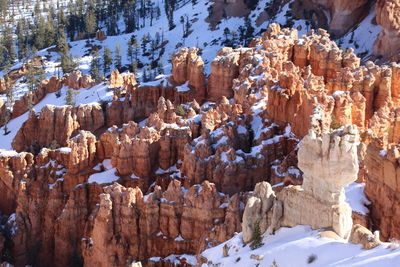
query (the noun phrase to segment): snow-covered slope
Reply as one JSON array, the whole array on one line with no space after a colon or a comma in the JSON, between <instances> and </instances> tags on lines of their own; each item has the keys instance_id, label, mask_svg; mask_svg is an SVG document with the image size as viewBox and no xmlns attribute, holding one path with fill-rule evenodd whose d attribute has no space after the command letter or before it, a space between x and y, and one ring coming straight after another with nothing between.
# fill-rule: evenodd
<instances>
[{"instance_id":1,"label":"snow-covered slope","mask_svg":"<svg viewBox=\"0 0 400 267\"><path fill-rule=\"evenodd\" d=\"M89 73L92 56L90 49L95 46L100 48L99 55L101 58L106 47L114 52L118 45L121 49L122 61L123 65L129 66L130 62L127 56L128 42L133 35L141 45L143 36L148 35L155 41L157 35L167 44L161 45L154 51L154 55L147 55L153 53L149 43L146 50L152 53L144 54L140 47L139 60L147 70L153 58L157 59L161 55L165 74L171 71L170 56L178 47L183 46L189 47L196 46L201 49L203 58L206 63L205 73L210 73L210 63L218 50L222 47L225 39L224 31L227 27L231 33L239 34L239 27L245 26L245 17L228 17L224 19L213 29L207 21L209 14L208 9L214 4L210 0L198 0L195 5L192 1L188 1L174 12L174 22L176 26L173 30L168 30L168 20L163 7L163 0L153 0L153 6L160 7L161 14L159 19L154 18L150 27L150 18L143 24L147 26L132 33L113 36L109 36L104 42L93 39L70 42L71 52L78 64L78 69L85 73ZM352 31L337 41L344 47L355 47L355 51L367 58L371 54L373 45L380 28L372 23L375 14L372 9L370 14ZM260 0L255 8L248 16L254 29L255 36L267 28L269 22L276 22L286 26L290 20L294 28L298 28L300 36L307 33L310 29L305 20L296 20L291 17L289 7L293 0L289 2L278 10L272 21L268 20L258 25L257 20L264 9L273 0ZM47 49L38 52L39 56L46 56L46 71L49 76L59 74L59 55L51 50ZM189 36L183 38L183 26L179 19L187 15L190 17L191 24ZM125 27L123 21L119 20L118 28L123 30ZM244 44L244 40L235 40L236 45ZM142 77L143 72L139 69L138 78ZM17 62L15 67L20 66L20 62Z\"/></svg>"},{"instance_id":2,"label":"snow-covered slope","mask_svg":"<svg viewBox=\"0 0 400 267\"><path fill-rule=\"evenodd\" d=\"M363 250L360 245L355 245L348 243L344 240L337 240L325 238L321 238L318 231L312 230L307 226L297 226L293 228L282 228L277 231L275 235L264 235L263 240L264 245L252 251L248 245L244 245L242 241L242 233L238 234L231 239L215 247L206 250L201 255L208 259L212 264L204 264L201 266L244 266L248 267L253 266L269 266L290 267L294 266L298 267L307 266L369 266L373 267L378 266L400 266L400 249L391 249L389 243L384 243L380 246L371 250ZM223 246L229 246L228 257L223 257Z\"/></svg>"},{"instance_id":3,"label":"snow-covered slope","mask_svg":"<svg viewBox=\"0 0 400 267\"><path fill-rule=\"evenodd\" d=\"M108 89L108 83L103 83L88 89L81 89L75 91L75 97L76 105L85 104L96 104L99 102L107 102L112 100L113 96L113 91ZM29 112L26 113L16 118L9 121L7 128L10 133L4 136L4 127L0 127L0 149L12 150L12 142L15 136L22 125L28 118ZM50 105L61 106L65 105L66 101L65 99L67 95L67 88L63 87L59 93L55 93L47 94L43 100L33 107L36 112L40 112L45 105Z\"/></svg>"}]
</instances>

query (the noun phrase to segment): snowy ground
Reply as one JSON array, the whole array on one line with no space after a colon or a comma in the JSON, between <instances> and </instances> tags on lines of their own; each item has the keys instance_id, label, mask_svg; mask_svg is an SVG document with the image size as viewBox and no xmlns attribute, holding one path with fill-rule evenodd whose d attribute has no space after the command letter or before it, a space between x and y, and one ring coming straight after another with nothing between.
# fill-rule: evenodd
<instances>
[{"instance_id":1,"label":"snowy ground","mask_svg":"<svg viewBox=\"0 0 400 267\"><path fill-rule=\"evenodd\" d=\"M366 215L370 212L366 206L371 204L371 203L366 197L364 193L365 183L358 183L354 182L346 187L345 190L345 194L346 198L345 201L349 204L353 211L354 211L362 215Z\"/></svg>"},{"instance_id":2,"label":"snowy ground","mask_svg":"<svg viewBox=\"0 0 400 267\"><path fill-rule=\"evenodd\" d=\"M75 94L76 105L83 104L96 104L103 101L107 102L112 100L113 96L113 92L108 89L108 84L100 84L91 88L87 89L74 90ZM7 127L10 132L8 135L4 135L4 127L0 127L0 149L4 149L11 150L12 141L22 125L28 118L29 112L25 113L17 118L13 119L8 123ZM42 108L46 105L50 105L61 106L65 105L65 98L67 94L67 88L65 87L61 89L61 94L58 98L58 94L56 93L47 94L43 100L33 107L36 112L40 112Z\"/></svg>"},{"instance_id":3,"label":"snowy ground","mask_svg":"<svg viewBox=\"0 0 400 267\"><path fill-rule=\"evenodd\" d=\"M220 21L215 30L211 30L209 24L205 21L209 14L207 9L211 6L213 2L206 0L198 0L194 6L191 1L175 11L174 18L175 28L169 31L168 26L168 21L163 6L163 0L153 0L154 6L160 7L161 15L158 20L154 20L151 27L149 17L145 24L147 26L132 33L115 36L109 36L105 41L91 40L84 40L71 42L71 52L78 64L78 69L85 73L89 73L92 56L89 52L88 44L101 47L99 54L101 59L105 48L108 47L113 52L118 45L121 49L122 61L123 65L131 65L127 56L128 42L133 35L138 40L141 46L143 36L149 34L152 40L156 38L156 34L168 41L165 47L165 53L161 56L165 73L170 73L171 69L171 64L169 61L172 53L180 46L184 46L189 47L196 46L200 48L202 52L202 57L205 62L205 70L208 75L210 72L210 63L215 56L217 51L223 46L224 36L224 29L227 28L232 32L239 33L239 26L245 26L245 18L229 17ZM354 47L357 53L367 53L366 57L371 54L373 45L377 35L381 28L371 23L376 13L372 12L357 27L356 25L354 32L349 32L346 36L336 41L344 47ZM306 24L306 20L294 20L288 15L290 10L289 5L292 1L290 1L279 10L272 22L276 22L285 25L290 20L294 23L293 28L302 28L299 32L299 37L308 32L309 28ZM58 67L59 63L59 57L57 53L50 52L46 49L38 52L39 56L47 56L46 66L46 72L47 76L56 76L60 71ZM259 2L257 6L252 12L249 17L255 30L255 35L268 26L269 21L266 21L257 27L255 22L260 14L271 0L264 0ZM180 21L181 16L184 16L189 14L191 19L191 33L188 37L184 38L182 25ZM151 63L151 57L143 54L142 48L140 46L139 61L146 66ZM121 18L118 24L119 30L124 30L124 24ZM157 48L154 56L155 60L159 57L161 49ZM147 51L151 51L150 44L147 44ZM139 79L143 74L140 70L138 74ZM22 64L17 61L15 68ZM0 76L4 75L0 71Z\"/></svg>"},{"instance_id":4,"label":"snowy ground","mask_svg":"<svg viewBox=\"0 0 400 267\"><path fill-rule=\"evenodd\" d=\"M244 246L241 233L229 240L215 247L206 250L201 254L214 264L209 266L272 266L274 261L278 267L327 266L369 266L373 267L378 266L400 266L400 249L393 250L388 248L389 244L385 243L375 249L369 250L363 250L360 245L356 245L348 243L344 240L336 240L324 238L320 238L317 231L312 230L307 226L297 226L293 228L282 228L277 231L275 235L265 235L263 239L263 246L255 250L251 250L248 245ZM223 257L223 248L225 244L230 247L228 257ZM256 255L264 259L260 260L252 259L250 255ZM308 262L314 259L311 263ZM208 266L204 264L201 266Z\"/></svg>"}]
</instances>

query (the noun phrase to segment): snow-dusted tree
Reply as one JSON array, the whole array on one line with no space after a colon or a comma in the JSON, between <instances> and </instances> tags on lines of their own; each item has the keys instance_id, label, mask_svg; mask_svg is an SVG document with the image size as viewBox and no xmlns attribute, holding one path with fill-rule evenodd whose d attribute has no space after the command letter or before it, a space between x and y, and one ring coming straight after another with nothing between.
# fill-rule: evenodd
<instances>
[{"instance_id":1,"label":"snow-dusted tree","mask_svg":"<svg viewBox=\"0 0 400 267\"><path fill-rule=\"evenodd\" d=\"M113 62L112 55L112 54L111 50L107 47L104 49L103 58L103 68L104 76L106 76L109 71L110 73L111 66Z\"/></svg>"},{"instance_id":2,"label":"snow-dusted tree","mask_svg":"<svg viewBox=\"0 0 400 267\"><path fill-rule=\"evenodd\" d=\"M114 55L114 64L117 69L120 69L122 67L122 63L121 48L119 44L117 44L115 48Z\"/></svg>"},{"instance_id":3,"label":"snow-dusted tree","mask_svg":"<svg viewBox=\"0 0 400 267\"><path fill-rule=\"evenodd\" d=\"M90 72L92 77L95 81L99 81L100 79L100 61L97 49L96 51L94 51L90 66L91 66Z\"/></svg>"},{"instance_id":4,"label":"snow-dusted tree","mask_svg":"<svg viewBox=\"0 0 400 267\"><path fill-rule=\"evenodd\" d=\"M68 88L66 98L65 96L65 101L66 105L76 106L75 105L76 101L75 97L76 93L74 92L72 88Z\"/></svg>"}]
</instances>

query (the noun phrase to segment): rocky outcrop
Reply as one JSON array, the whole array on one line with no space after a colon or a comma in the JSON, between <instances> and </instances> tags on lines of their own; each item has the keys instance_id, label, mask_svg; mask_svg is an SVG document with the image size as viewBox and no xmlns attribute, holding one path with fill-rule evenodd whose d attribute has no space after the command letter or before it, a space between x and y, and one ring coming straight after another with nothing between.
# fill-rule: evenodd
<instances>
[{"instance_id":1,"label":"rocky outcrop","mask_svg":"<svg viewBox=\"0 0 400 267\"><path fill-rule=\"evenodd\" d=\"M136 80L134 74L128 73L120 74L118 70L114 70L111 74L109 83L110 83L109 87L112 88L117 88L131 86L135 86L136 84Z\"/></svg>"},{"instance_id":2,"label":"rocky outcrop","mask_svg":"<svg viewBox=\"0 0 400 267\"><path fill-rule=\"evenodd\" d=\"M275 196L268 183L256 185L255 196L247 201L243 219L243 239L245 243L251 241L252 233L256 223L260 223L260 231L272 233L279 227L292 227L298 225L310 225L313 229L330 228L343 238L349 237L352 227L352 212L350 207L344 200L344 187L357 179L358 165L357 147L359 143L358 129L354 126L349 126L330 134L324 134L319 137L312 130L301 142L298 154L299 161L298 166L303 172L303 185L285 187ZM342 169L340 173L335 172L338 168ZM323 214L323 216L313 216L316 214Z\"/></svg>"},{"instance_id":3,"label":"rocky outcrop","mask_svg":"<svg viewBox=\"0 0 400 267\"><path fill-rule=\"evenodd\" d=\"M7 119L6 110L6 104L2 101L4 100L0 99L0 125L4 125Z\"/></svg>"},{"instance_id":4,"label":"rocky outcrop","mask_svg":"<svg viewBox=\"0 0 400 267\"><path fill-rule=\"evenodd\" d=\"M18 190L20 185L20 181L24 179L26 175L29 174L33 164L33 155L29 153L17 153L9 151L0 150L0 192L2 196L2 200L0 204L0 210L2 214L9 215L15 211L17 205L18 199Z\"/></svg>"},{"instance_id":5,"label":"rocky outcrop","mask_svg":"<svg viewBox=\"0 0 400 267\"><path fill-rule=\"evenodd\" d=\"M28 151L37 152L42 147L48 147L52 145L60 147L67 146L68 139L76 134L78 130L86 130L94 132L104 126L105 122L102 107L98 104L96 105L81 105L77 107L67 106L58 107L49 105L45 106L41 111L38 117L34 111L31 112L28 120L23 125L17 134L13 141L13 148L18 151Z\"/></svg>"},{"instance_id":6,"label":"rocky outcrop","mask_svg":"<svg viewBox=\"0 0 400 267\"><path fill-rule=\"evenodd\" d=\"M272 233L280 227L306 224L316 228L328 228L335 231L334 237L348 237L352 228L352 211L344 201L343 187L356 179L365 182L367 194L372 201L372 225L381 229L383 238L398 237L398 210L397 148L392 144L400 141L399 81L400 66L379 66L371 62L360 65L360 60L351 49L342 52L329 38L325 30L313 31L299 38L297 30L282 29L276 24L271 24L261 38L255 38L250 48L222 49L212 64L206 100L217 100L200 105L205 86L203 63L196 49L183 49L173 56L173 76L137 85L133 75L113 72L110 78L110 87L114 92L114 100L109 104L55 107L47 105L38 115L33 111L14 139L13 146L18 151L30 151L34 153L0 152L0 193L4 198L0 210L5 215L13 214L8 233L12 246L5 242L15 265L66 266L98 265L119 266L138 261L152 263L151 257L165 257L172 254L198 254L206 247L218 244L241 230L240 219L246 202L242 225L245 242L250 242L256 223L263 232ZM376 245L365 241L373 237L359 226L353 228L352 241L368 247ZM74 72L64 80L74 88L88 87L91 81ZM59 90L62 80L54 78L42 84L43 94ZM364 145L358 146L358 129L347 124L357 125ZM245 192L254 189L250 196Z\"/></svg>"},{"instance_id":7,"label":"rocky outcrop","mask_svg":"<svg viewBox=\"0 0 400 267\"><path fill-rule=\"evenodd\" d=\"M324 13L328 16L327 21L329 22L328 27L329 32L338 38L348 32L348 30L358 23L362 18L368 14L369 8L369 0L359 0L355 1L343 0L324 0L320 1L316 0L311 0L316 6L321 8L327 12Z\"/></svg>"},{"instance_id":8,"label":"rocky outcrop","mask_svg":"<svg viewBox=\"0 0 400 267\"><path fill-rule=\"evenodd\" d=\"M83 75L82 77L82 73L79 71L74 71L71 73L66 75L63 80L64 84L70 88L75 89L88 88L94 85L94 81L92 79L90 75Z\"/></svg>"},{"instance_id":9,"label":"rocky outcrop","mask_svg":"<svg viewBox=\"0 0 400 267\"><path fill-rule=\"evenodd\" d=\"M208 86L207 91L209 100L218 101L224 96L228 98L233 97L233 92L232 88L233 84L233 80L239 76L239 66L240 52L231 48L223 48L217 53L217 57L212 61L211 66L211 73L209 77Z\"/></svg>"},{"instance_id":10,"label":"rocky outcrop","mask_svg":"<svg viewBox=\"0 0 400 267\"><path fill-rule=\"evenodd\" d=\"M181 254L186 253L194 254L203 249L208 243L226 239L239 229L239 218L240 212L238 198L233 199L228 203L228 199L217 192L214 185L206 182L201 185L185 190L177 180L172 180L166 192L162 192L156 187L154 192L144 197L139 188L126 188L117 184L104 188L105 193L100 195L100 205L93 212L93 225L83 238L82 245L85 266L96 264L107 266L120 266L135 260L142 260L152 255L163 257L175 253ZM119 255L117 258L112 255Z\"/></svg>"},{"instance_id":11,"label":"rocky outcrop","mask_svg":"<svg viewBox=\"0 0 400 267\"><path fill-rule=\"evenodd\" d=\"M6 80L4 78L0 78L0 94L2 94L6 93Z\"/></svg>"},{"instance_id":12,"label":"rocky outcrop","mask_svg":"<svg viewBox=\"0 0 400 267\"><path fill-rule=\"evenodd\" d=\"M376 4L376 18L377 22L382 28L381 32L377 38L374 47L374 54L379 56L383 56L390 59L391 57L396 55L399 50L400 44L400 22L398 18L400 17L400 1L396 0L378 0Z\"/></svg>"},{"instance_id":13,"label":"rocky outcrop","mask_svg":"<svg viewBox=\"0 0 400 267\"><path fill-rule=\"evenodd\" d=\"M399 219L399 210L400 200L399 196L400 188L400 179L399 175L400 169L398 161L400 157L399 151L397 145L387 151L381 149L375 142L368 145L365 161L367 170L366 179L366 185L365 192L368 198L372 201L371 212L373 221L380 231L383 240L386 240L390 238L400 238Z\"/></svg>"},{"instance_id":14,"label":"rocky outcrop","mask_svg":"<svg viewBox=\"0 0 400 267\"><path fill-rule=\"evenodd\" d=\"M177 53L172 56L172 79L177 85L181 85L187 82L187 86L195 90L194 94L197 101L201 103L205 100L206 94L206 82L204 72L204 63L201 57L197 55L198 53L198 48L193 47L189 49L187 48L181 48Z\"/></svg>"},{"instance_id":15,"label":"rocky outcrop","mask_svg":"<svg viewBox=\"0 0 400 267\"><path fill-rule=\"evenodd\" d=\"M355 244L361 244L364 250L365 249L372 249L380 245L381 245L381 241L379 240L379 236L376 236L373 234L366 228L358 224L354 225L350 235L349 242Z\"/></svg>"}]
</instances>

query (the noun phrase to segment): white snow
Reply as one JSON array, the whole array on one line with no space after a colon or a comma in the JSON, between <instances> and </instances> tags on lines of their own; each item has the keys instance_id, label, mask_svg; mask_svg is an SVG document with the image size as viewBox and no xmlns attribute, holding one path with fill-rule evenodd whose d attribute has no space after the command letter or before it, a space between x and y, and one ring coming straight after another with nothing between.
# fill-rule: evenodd
<instances>
[{"instance_id":1,"label":"white snow","mask_svg":"<svg viewBox=\"0 0 400 267\"><path fill-rule=\"evenodd\" d=\"M72 151L71 148L67 147L63 147L58 149L61 153L66 154L72 153L70 152Z\"/></svg>"},{"instance_id":2,"label":"white snow","mask_svg":"<svg viewBox=\"0 0 400 267\"><path fill-rule=\"evenodd\" d=\"M108 84L100 84L88 89L75 90L76 93L75 96L76 105L85 104L98 105L98 102L107 101L112 100L113 96L113 92L108 89ZM7 135L4 135L4 127L0 127L0 149L13 150L11 145L14 138L24 122L28 119L29 112L26 113L14 119L10 120L7 126L7 130L11 132ZM48 94L33 108L36 112L40 112L44 106L49 104L57 106L63 106L65 103L65 97L67 93L68 88L64 87L61 90L61 96L57 98L57 93L52 93Z\"/></svg>"},{"instance_id":3,"label":"white snow","mask_svg":"<svg viewBox=\"0 0 400 267\"><path fill-rule=\"evenodd\" d=\"M379 153L382 157L386 157L386 156L388 152L387 150L380 150L380 153Z\"/></svg>"},{"instance_id":4,"label":"white snow","mask_svg":"<svg viewBox=\"0 0 400 267\"><path fill-rule=\"evenodd\" d=\"M118 180L120 177L116 175L116 168L112 168L103 172L92 174L93 175L89 176L88 183L95 183L100 184L111 183Z\"/></svg>"},{"instance_id":5,"label":"white snow","mask_svg":"<svg viewBox=\"0 0 400 267\"><path fill-rule=\"evenodd\" d=\"M177 242L181 241L185 241L184 240L180 234L178 237L173 240L175 241L179 241Z\"/></svg>"},{"instance_id":6,"label":"white snow","mask_svg":"<svg viewBox=\"0 0 400 267\"><path fill-rule=\"evenodd\" d=\"M111 161L111 159L107 159L103 160L102 164L106 170L109 170L113 168Z\"/></svg>"},{"instance_id":7,"label":"white snow","mask_svg":"<svg viewBox=\"0 0 400 267\"><path fill-rule=\"evenodd\" d=\"M65 180L62 178L60 178L56 180L55 183L51 184L49 184L49 189L52 189L50 190L54 189L55 185L59 182L61 182Z\"/></svg>"},{"instance_id":8,"label":"white snow","mask_svg":"<svg viewBox=\"0 0 400 267\"><path fill-rule=\"evenodd\" d=\"M242 237L242 233L238 234L231 239L215 247L208 249L201 254L214 264L214 266L226 267L235 266L270 266L274 261L279 267L326 266L369 266L373 267L378 266L400 266L400 249L394 250L388 249L388 242L372 250L363 250L360 245L351 244L344 240L336 240L324 238L320 238L317 231L311 230L310 226L297 226L293 228L281 228L273 235L265 235L263 239L264 246L254 250L250 250L249 245L243 246ZM223 248L225 244L229 246L228 257L223 257ZM260 261L250 258L252 254L264 257ZM315 255L315 261L310 264L308 262L310 255ZM204 264L201 266L205 267L208 265Z\"/></svg>"},{"instance_id":9,"label":"white snow","mask_svg":"<svg viewBox=\"0 0 400 267\"><path fill-rule=\"evenodd\" d=\"M6 150L0 149L0 157L13 157L17 155L19 154L15 151L11 150Z\"/></svg>"},{"instance_id":10,"label":"white snow","mask_svg":"<svg viewBox=\"0 0 400 267\"><path fill-rule=\"evenodd\" d=\"M364 193L365 183L358 183L354 182L349 185L345 188L346 202L349 204L353 211L363 215L368 215L369 211L366 205L370 205L371 203L367 198Z\"/></svg>"},{"instance_id":11,"label":"white snow","mask_svg":"<svg viewBox=\"0 0 400 267\"><path fill-rule=\"evenodd\" d=\"M190 91L189 84L189 82L187 82L184 84L176 87L177 92L186 92Z\"/></svg>"}]
</instances>

